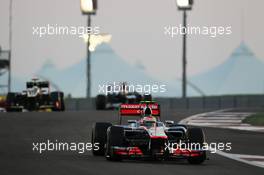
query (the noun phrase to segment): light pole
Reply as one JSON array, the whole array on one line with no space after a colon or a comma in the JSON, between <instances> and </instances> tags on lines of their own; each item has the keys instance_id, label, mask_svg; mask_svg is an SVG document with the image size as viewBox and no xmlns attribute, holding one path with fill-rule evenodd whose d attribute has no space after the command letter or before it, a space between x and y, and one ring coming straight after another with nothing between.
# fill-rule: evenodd
<instances>
[{"instance_id":1,"label":"light pole","mask_svg":"<svg viewBox=\"0 0 264 175\"><path fill-rule=\"evenodd\" d=\"M9 9L9 67L8 82L8 92L12 91L11 90L11 66L12 50L12 23L13 7L13 0L10 0Z\"/></svg>"},{"instance_id":2,"label":"light pole","mask_svg":"<svg viewBox=\"0 0 264 175\"><path fill-rule=\"evenodd\" d=\"M186 69L187 65L186 52L186 47L187 29L187 15L186 11L192 9L193 1L194 0L176 0L177 5L179 10L183 11L183 26L184 30L183 35L183 44L182 49L183 47L182 60L182 79L182 98L186 98L187 94L187 73Z\"/></svg>"},{"instance_id":3,"label":"light pole","mask_svg":"<svg viewBox=\"0 0 264 175\"><path fill-rule=\"evenodd\" d=\"M97 0L82 0L80 1L81 5L81 10L83 14L88 16L87 27L90 28L91 26L91 15L95 15L97 8ZM90 54L90 49L89 51L90 43L90 35L88 32L87 49L86 47L87 53L87 69L86 67L87 75L87 82L86 97L89 98L91 97L91 71Z\"/></svg>"}]
</instances>

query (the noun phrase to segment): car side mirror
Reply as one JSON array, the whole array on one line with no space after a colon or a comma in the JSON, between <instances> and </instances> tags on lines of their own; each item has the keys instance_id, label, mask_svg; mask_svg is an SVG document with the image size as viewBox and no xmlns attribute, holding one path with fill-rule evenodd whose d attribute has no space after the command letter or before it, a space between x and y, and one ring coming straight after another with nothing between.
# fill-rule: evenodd
<instances>
[{"instance_id":1,"label":"car side mirror","mask_svg":"<svg viewBox=\"0 0 264 175\"><path fill-rule=\"evenodd\" d=\"M174 124L174 121L170 120L166 120L165 123L165 124L169 126L170 125Z\"/></svg>"}]
</instances>

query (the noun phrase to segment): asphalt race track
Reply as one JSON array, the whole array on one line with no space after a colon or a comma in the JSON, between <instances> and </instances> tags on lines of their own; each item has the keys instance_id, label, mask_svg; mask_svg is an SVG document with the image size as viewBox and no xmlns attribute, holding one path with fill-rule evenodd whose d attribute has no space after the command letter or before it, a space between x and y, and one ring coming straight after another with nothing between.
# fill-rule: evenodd
<instances>
[{"instance_id":1,"label":"asphalt race track","mask_svg":"<svg viewBox=\"0 0 264 175\"><path fill-rule=\"evenodd\" d=\"M0 175L61 175L103 175L112 174L116 175L143 174L159 175L192 174L210 175L214 174L247 175L245 174L264 175L264 169L256 167L225 158L215 154L209 154L209 159L203 165L191 165L184 161L179 161L173 162L169 161L134 161L112 162L106 161L104 157L93 157L90 151L82 154L71 151L61 151L45 152L41 154L33 150L32 142L40 142L48 140L67 142L90 142L91 128L93 122L98 121L108 121L113 122L117 121L117 111L88 111L84 112L40 113L0 113ZM263 134L250 132L205 128L207 138L207 142L232 142L232 153L264 155L264 143ZM193 113L194 112L187 112L178 113L171 111L165 113L164 118L179 120Z\"/></svg>"}]
</instances>

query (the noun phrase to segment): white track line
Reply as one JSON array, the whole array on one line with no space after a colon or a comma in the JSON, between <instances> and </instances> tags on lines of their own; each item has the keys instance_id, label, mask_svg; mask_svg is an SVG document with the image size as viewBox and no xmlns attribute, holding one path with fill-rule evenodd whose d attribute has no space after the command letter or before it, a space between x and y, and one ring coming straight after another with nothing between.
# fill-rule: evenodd
<instances>
[{"instance_id":1,"label":"white track line","mask_svg":"<svg viewBox=\"0 0 264 175\"><path fill-rule=\"evenodd\" d=\"M224 109L226 110L221 110L199 114L194 115L184 119L179 122L181 124L191 125L196 126L202 126L207 127L222 128L240 130L251 131L260 132L264 132L264 127L258 126L252 126L249 124L242 123L242 120L254 113L244 112L227 112L231 109Z\"/></svg>"},{"instance_id":2,"label":"white track line","mask_svg":"<svg viewBox=\"0 0 264 175\"><path fill-rule=\"evenodd\" d=\"M246 130L247 131L255 131L264 132L264 127L257 127L242 123L242 120L248 116L252 114L253 113L244 113L226 112L231 109L225 109L227 110L222 110L193 115L180 121L179 124L192 125L197 126L212 127L217 128ZM254 166L264 168L264 156L254 155L250 155L236 154L228 153L218 150L215 153L222 156L228 158L244 163ZM209 149L213 150L212 148Z\"/></svg>"},{"instance_id":3,"label":"white track line","mask_svg":"<svg viewBox=\"0 0 264 175\"><path fill-rule=\"evenodd\" d=\"M193 119L196 119L197 117L201 117L214 114L218 112L223 112L231 109L227 109L225 110L221 110L210 112L209 112L198 114L193 115L184 119L180 121L179 120L179 124L188 124L189 121Z\"/></svg>"},{"instance_id":4,"label":"white track line","mask_svg":"<svg viewBox=\"0 0 264 175\"><path fill-rule=\"evenodd\" d=\"M217 150L216 154L232 159L240 162L255 166L262 168L264 168L264 156L250 155L235 154L223 152L224 151ZM258 161L256 161L253 159L258 159ZM248 159L252 159L252 160L248 160Z\"/></svg>"}]
</instances>

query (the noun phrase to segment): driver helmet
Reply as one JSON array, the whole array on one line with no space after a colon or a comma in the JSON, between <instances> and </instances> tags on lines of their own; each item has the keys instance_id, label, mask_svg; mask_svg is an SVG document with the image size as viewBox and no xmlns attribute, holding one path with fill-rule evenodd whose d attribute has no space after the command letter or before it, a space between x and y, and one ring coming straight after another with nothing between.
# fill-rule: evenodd
<instances>
[{"instance_id":1,"label":"driver helmet","mask_svg":"<svg viewBox=\"0 0 264 175\"><path fill-rule=\"evenodd\" d=\"M155 127L157 122L156 118L154 117L149 116L147 117L143 117L141 124L144 126L149 127Z\"/></svg>"}]
</instances>

